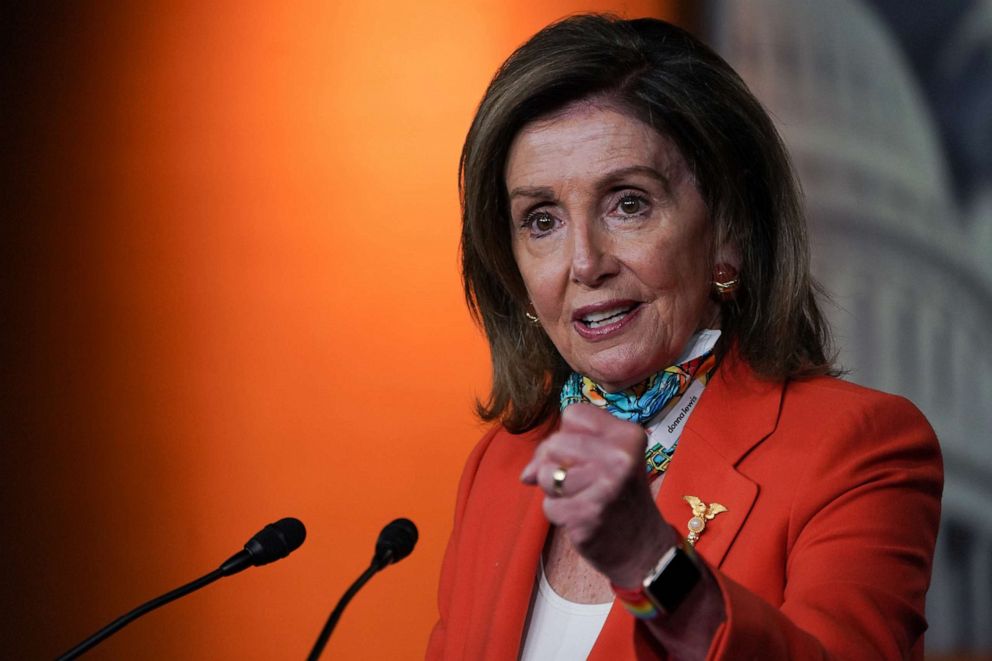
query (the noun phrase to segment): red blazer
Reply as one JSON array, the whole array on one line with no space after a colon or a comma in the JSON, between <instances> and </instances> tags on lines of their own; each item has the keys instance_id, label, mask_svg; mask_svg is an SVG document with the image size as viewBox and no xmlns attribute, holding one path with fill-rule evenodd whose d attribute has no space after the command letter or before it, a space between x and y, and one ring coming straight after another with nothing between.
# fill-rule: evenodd
<instances>
[{"instance_id":1,"label":"red blazer","mask_svg":"<svg viewBox=\"0 0 992 661\"><path fill-rule=\"evenodd\" d=\"M922 658L925 599L939 519L943 467L935 435L922 415L909 401L827 377L781 382L760 381L743 363L728 357L708 386L686 426L656 502L666 520L683 533L692 511L682 498L687 493L729 508L708 523L696 547L715 575L723 593L727 618L716 634L708 655L710 659ZM519 475L549 427L518 436L493 428L469 457L459 488L453 530L443 564L439 593L440 618L431 634L428 659L516 659L520 652L537 566L550 527L542 511L542 491L519 483ZM615 601L589 659L665 658L647 632Z\"/></svg>"}]
</instances>

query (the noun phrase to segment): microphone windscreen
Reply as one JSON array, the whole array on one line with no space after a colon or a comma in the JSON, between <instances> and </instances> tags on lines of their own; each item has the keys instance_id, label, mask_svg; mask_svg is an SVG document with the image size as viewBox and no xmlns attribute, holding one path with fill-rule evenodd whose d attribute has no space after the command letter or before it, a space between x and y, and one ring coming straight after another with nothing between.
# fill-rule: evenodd
<instances>
[{"instance_id":1,"label":"microphone windscreen","mask_svg":"<svg viewBox=\"0 0 992 661\"><path fill-rule=\"evenodd\" d=\"M287 517L266 526L248 541L244 547L251 557L251 565L260 566L285 557L300 546L306 538L306 530L301 521L292 517Z\"/></svg>"},{"instance_id":2,"label":"microphone windscreen","mask_svg":"<svg viewBox=\"0 0 992 661\"><path fill-rule=\"evenodd\" d=\"M379 536L376 545L375 557L390 563L395 563L409 555L412 551L418 539L418 532L414 523L407 518L398 518L385 526Z\"/></svg>"}]
</instances>

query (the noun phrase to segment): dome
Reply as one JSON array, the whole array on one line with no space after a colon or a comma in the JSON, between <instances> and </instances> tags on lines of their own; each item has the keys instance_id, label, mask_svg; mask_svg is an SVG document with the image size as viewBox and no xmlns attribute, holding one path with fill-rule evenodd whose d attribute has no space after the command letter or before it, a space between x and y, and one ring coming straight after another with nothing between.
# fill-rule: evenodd
<instances>
[{"instance_id":1,"label":"dome","mask_svg":"<svg viewBox=\"0 0 992 661\"><path fill-rule=\"evenodd\" d=\"M922 94L897 44L872 12L860 4L842 0L827 3L762 1L719 4L710 28L711 43L741 74L770 111L791 152L804 184L815 177L816 185L806 187L808 208L814 224L853 216L903 235L908 231L925 240L934 222L954 227L947 166Z\"/></svg>"}]
</instances>

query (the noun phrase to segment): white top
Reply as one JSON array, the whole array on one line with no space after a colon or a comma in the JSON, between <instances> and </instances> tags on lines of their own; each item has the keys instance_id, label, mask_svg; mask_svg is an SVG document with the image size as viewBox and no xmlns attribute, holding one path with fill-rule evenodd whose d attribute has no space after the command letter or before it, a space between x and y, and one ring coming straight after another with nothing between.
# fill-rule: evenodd
<instances>
[{"instance_id":1,"label":"white top","mask_svg":"<svg viewBox=\"0 0 992 661\"><path fill-rule=\"evenodd\" d=\"M582 604L569 601L555 593L548 581L541 561L539 569L538 587L531 610L526 638L521 654L521 661L573 661L587 658L605 622L613 602L597 604Z\"/></svg>"}]
</instances>

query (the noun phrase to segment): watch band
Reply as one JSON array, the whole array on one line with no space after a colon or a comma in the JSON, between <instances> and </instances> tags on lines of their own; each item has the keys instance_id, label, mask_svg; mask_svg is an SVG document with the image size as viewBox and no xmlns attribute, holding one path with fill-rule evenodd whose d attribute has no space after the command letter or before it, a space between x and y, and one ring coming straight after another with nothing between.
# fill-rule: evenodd
<instances>
[{"instance_id":1,"label":"watch band","mask_svg":"<svg viewBox=\"0 0 992 661\"><path fill-rule=\"evenodd\" d=\"M673 546L663 554L654 568L644 579L640 588L626 589L613 585L613 590L628 611L640 619L652 619L660 614L667 615L675 611L701 579L702 573L692 547L684 541L681 546Z\"/></svg>"}]
</instances>

